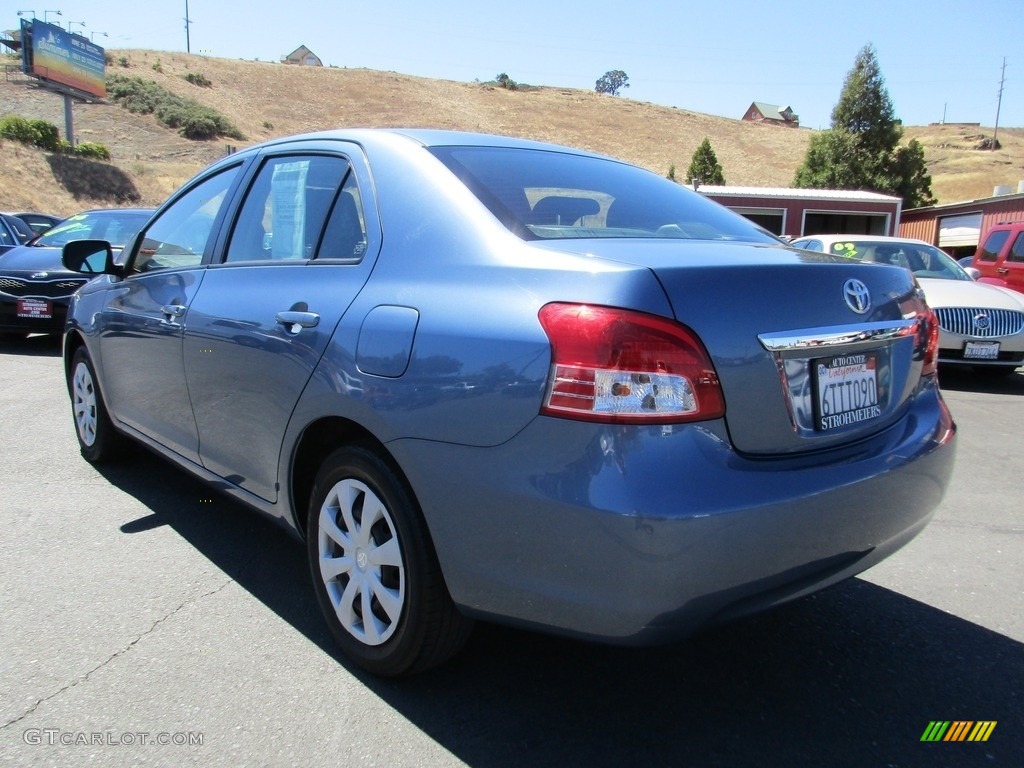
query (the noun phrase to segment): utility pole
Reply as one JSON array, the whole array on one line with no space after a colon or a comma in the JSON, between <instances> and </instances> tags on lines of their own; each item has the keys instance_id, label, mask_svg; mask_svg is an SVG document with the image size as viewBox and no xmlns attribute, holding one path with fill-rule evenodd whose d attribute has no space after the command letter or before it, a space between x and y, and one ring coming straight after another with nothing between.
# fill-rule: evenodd
<instances>
[{"instance_id":1,"label":"utility pole","mask_svg":"<svg viewBox=\"0 0 1024 768\"><path fill-rule=\"evenodd\" d=\"M185 24L186 40L186 49L187 53L190 53L190 26L191 22L189 16L188 0L185 0L185 16L184 20Z\"/></svg>"},{"instance_id":2,"label":"utility pole","mask_svg":"<svg viewBox=\"0 0 1024 768\"><path fill-rule=\"evenodd\" d=\"M998 131L999 117L1001 106L1001 102L1005 81L1006 60L1004 56L1003 60L1001 76L997 98L997 109L993 134L992 148L994 152L998 147L997 135Z\"/></svg>"}]
</instances>

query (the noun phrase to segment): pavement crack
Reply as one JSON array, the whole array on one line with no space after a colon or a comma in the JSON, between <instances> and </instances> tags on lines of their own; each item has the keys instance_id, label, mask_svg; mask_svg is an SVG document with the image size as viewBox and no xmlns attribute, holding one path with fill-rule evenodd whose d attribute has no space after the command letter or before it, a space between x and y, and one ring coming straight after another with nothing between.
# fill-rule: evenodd
<instances>
[{"instance_id":1,"label":"pavement crack","mask_svg":"<svg viewBox=\"0 0 1024 768\"><path fill-rule=\"evenodd\" d=\"M20 722L35 712L40 706L70 690L80 684L89 680L91 676L131 651L142 640L153 633L164 623L186 608L202 600L215 595L237 580L232 577L216 588L202 594L187 599L170 611L154 621L149 628L94 667L54 692L37 700L24 712L0 726L0 731Z\"/></svg>"}]
</instances>

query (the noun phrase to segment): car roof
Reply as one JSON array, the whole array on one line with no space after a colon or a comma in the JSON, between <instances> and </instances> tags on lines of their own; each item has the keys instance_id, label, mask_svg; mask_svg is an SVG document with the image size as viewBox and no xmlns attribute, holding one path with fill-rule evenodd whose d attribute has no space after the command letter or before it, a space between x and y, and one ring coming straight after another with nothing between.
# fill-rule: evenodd
<instances>
[{"instance_id":1,"label":"car roof","mask_svg":"<svg viewBox=\"0 0 1024 768\"><path fill-rule=\"evenodd\" d=\"M440 129L406 128L352 128L348 129L336 129L293 135L270 140L244 149L241 153L257 152L265 148L296 142L324 140L348 141L361 145L379 143L388 143L398 140L413 141L425 147L445 147L468 146L522 148L543 150L609 159L615 159L572 147L545 142L501 135Z\"/></svg>"}]
</instances>

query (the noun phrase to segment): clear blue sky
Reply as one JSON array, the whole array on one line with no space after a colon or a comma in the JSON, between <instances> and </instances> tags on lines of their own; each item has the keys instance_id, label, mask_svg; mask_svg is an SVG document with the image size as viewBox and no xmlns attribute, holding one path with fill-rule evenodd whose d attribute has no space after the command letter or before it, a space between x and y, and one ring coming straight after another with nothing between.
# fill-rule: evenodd
<instances>
[{"instance_id":1,"label":"clear blue sky","mask_svg":"<svg viewBox=\"0 0 1024 768\"><path fill-rule=\"evenodd\" d=\"M591 0L512 0L506 4L463 0L347 2L343 0L188 0L191 51L224 58L276 61L304 43L328 65L377 69L459 81L490 80L503 71L520 83L590 89L604 72L617 69L627 72L630 86L623 97L738 119L753 100L794 107L805 127L825 128L858 50L872 42L897 116L910 126L942 121L994 124L1004 56L1006 67L999 126L1024 128L1024 0L993 0L973 5L963 0L821 0L814 2L787 0ZM184 0L0 0L0 29L16 28L18 9L86 36L106 47L185 51Z\"/></svg>"}]
</instances>

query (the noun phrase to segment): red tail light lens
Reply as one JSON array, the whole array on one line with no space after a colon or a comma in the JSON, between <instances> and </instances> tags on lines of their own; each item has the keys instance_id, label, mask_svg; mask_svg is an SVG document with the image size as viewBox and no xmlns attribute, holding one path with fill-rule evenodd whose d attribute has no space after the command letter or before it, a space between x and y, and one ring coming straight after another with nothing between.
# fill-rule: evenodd
<instances>
[{"instance_id":1,"label":"red tail light lens","mask_svg":"<svg viewBox=\"0 0 1024 768\"><path fill-rule=\"evenodd\" d=\"M558 417L614 423L675 423L721 418L726 408L718 378L707 352L697 336L686 327L665 318L617 308L587 305L555 303L544 306L538 316L552 346L552 365L542 413Z\"/></svg>"},{"instance_id":2,"label":"red tail light lens","mask_svg":"<svg viewBox=\"0 0 1024 768\"><path fill-rule=\"evenodd\" d=\"M937 372L939 352L939 325L938 318L934 310L926 306L921 314L922 330L924 346L924 362L922 368L922 376L934 374Z\"/></svg>"}]
</instances>

